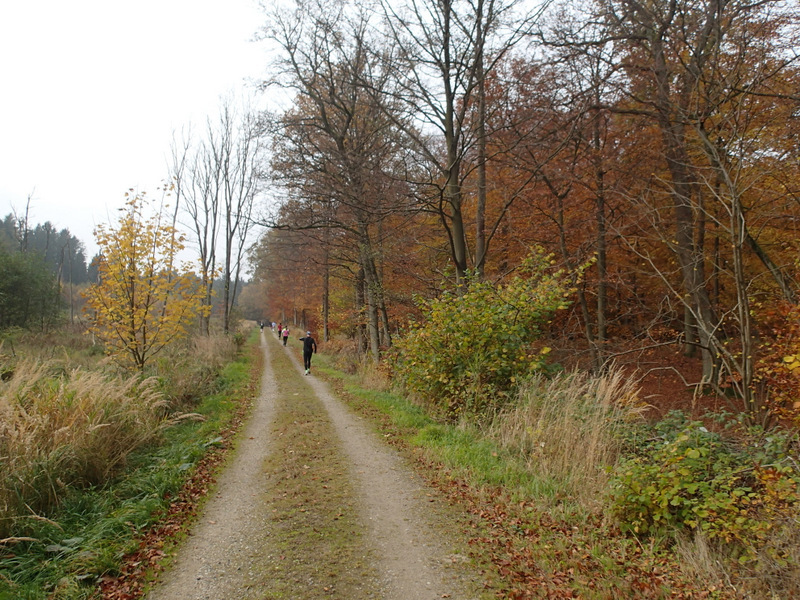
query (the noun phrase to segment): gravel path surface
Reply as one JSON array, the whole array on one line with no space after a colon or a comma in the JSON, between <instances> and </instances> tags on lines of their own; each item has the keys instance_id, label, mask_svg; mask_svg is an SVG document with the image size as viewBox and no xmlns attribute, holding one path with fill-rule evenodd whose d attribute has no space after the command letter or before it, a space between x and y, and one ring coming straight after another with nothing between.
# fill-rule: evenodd
<instances>
[{"instance_id":1,"label":"gravel path surface","mask_svg":"<svg viewBox=\"0 0 800 600\"><path fill-rule=\"evenodd\" d=\"M274 410L274 390L270 384L273 379L269 352L264 345L265 365L259 397L255 405L250 419L240 436L234 459L219 476L215 495L208 499L201 517L194 526L188 539L181 548L176 560L160 586L147 596L147 600L210 600L259 598L256 587L259 578L260 561L264 555L263 548L269 543L264 530L257 525L265 519L266 508L260 500L266 481L263 475L262 464L270 449L268 433Z\"/></svg>"},{"instance_id":2,"label":"gravel path surface","mask_svg":"<svg viewBox=\"0 0 800 600\"><path fill-rule=\"evenodd\" d=\"M431 510L429 491L398 454L381 440L360 417L355 415L333 396L324 382L311 375L305 378L327 410L347 456L357 505L363 507L362 517L370 533L365 543L378 559L379 586L384 600L432 600L442 598L465 600L475 597L464 591L463 574L455 567L466 559L453 554L441 531L432 529L427 517ZM259 577L264 574L263 562L270 553L270 541L266 526L259 526L268 520L269 508L260 499L267 484L262 465L270 450L268 435L275 403L274 375L270 360L270 352L289 352L296 369L302 373L302 365L290 348L267 342L262 332L262 345L265 363L260 396L231 463L220 476L216 494L207 503L187 542L182 546L172 567L162 578L163 583L148 596L147 600L211 600L263 598L259 591ZM295 598L304 598L301 589Z\"/></svg>"},{"instance_id":3,"label":"gravel path surface","mask_svg":"<svg viewBox=\"0 0 800 600\"><path fill-rule=\"evenodd\" d=\"M309 381L330 415L350 461L352 477L360 494L365 518L369 521L370 541L380 561L378 571L382 574L386 599L407 600L432 600L442 598L467 598L455 573L448 573L447 566L465 560L461 556L450 554L440 534L433 533L424 516L430 509L428 491L419 478L396 452L385 444L363 423L363 419L354 415L336 398L332 395L324 382L311 376ZM298 370L303 366L293 354L293 361Z\"/></svg>"}]
</instances>

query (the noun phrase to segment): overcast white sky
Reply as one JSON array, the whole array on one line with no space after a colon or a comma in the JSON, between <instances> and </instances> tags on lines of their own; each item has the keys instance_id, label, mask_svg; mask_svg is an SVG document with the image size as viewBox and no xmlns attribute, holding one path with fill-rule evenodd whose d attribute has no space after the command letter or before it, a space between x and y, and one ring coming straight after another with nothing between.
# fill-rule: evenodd
<instances>
[{"instance_id":1,"label":"overcast white sky","mask_svg":"<svg viewBox=\"0 0 800 600\"><path fill-rule=\"evenodd\" d=\"M1 0L0 5L0 216L24 212L26 199L31 194L30 223L52 222L57 229L67 228L86 245L90 257L97 250L91 233L95 225L115 220L116 209L124 205L124 193L131 187L156 197L156 189L168 175L167 160L172 134L191 123L202 126L207 115L216 115L221 95L246 91L245 79L258 79L266 70L266 57L262 45L249 41L265 20L255 0Z\"/></svg>"}]
</instances>

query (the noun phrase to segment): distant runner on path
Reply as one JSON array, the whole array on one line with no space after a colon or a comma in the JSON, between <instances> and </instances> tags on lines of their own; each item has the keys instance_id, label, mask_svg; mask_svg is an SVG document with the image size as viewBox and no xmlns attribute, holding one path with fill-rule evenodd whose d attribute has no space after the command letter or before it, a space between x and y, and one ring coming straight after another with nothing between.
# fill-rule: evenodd
<instances>
[{"instance_id":1,"label":"distant runner on path","mask_svg":"<svg viewBox=\"0 0 800 600\"><path fill-rule=\"evenodd\" d=\"M309 375L310 373L312 355L317 352L317 346L315 341L311 334L311 331L307 331L306 336L299 338L303 343L303 355L305 371L305 375Z\"/></svg>"}]
</instances>

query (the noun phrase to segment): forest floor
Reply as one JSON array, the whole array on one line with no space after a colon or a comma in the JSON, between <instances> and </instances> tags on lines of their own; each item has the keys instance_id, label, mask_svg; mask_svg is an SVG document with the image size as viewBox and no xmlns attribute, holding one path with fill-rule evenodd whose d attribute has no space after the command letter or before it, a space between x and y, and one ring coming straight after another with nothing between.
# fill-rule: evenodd
<instances>
[{"instance_id":1,"label":"forest floor","mask_svg":"<svg viewBox=\"0 0 800 600\"><path fill-rule=\"evenodd\" d=\"M694 419L701 419L708 414L733 409L715 394L703 394L695 393L702 374L702 365L699 357L686 357L683 352L683 345L677 342L638 346L636 342L617 339L607 347L608 356L615 356L612 363L626 371L629 376L636 380L640 398L647 407L646 415L648 419L657 420L674 410L681 410ZM552 358L567 370L578 368L589 369L584 349L576 347L568 340L560 339L550 344L561 350L553 353Z\"/></svg>"},{"instance_id":2,"label":"forest floor","mask_svg":"<svg viewBox=\"0 0 800 600\"><path fill-rule=\"evenodd\" d=\"M463 600L483 597L481 574L467 557L467 536L460 518L438 491L427 486L413 468L362 419L345 407L315 375L305 376L295 353L267 332L262 332L263 370L261 390L231 458L221 473L203 510L166 570L148 594L148 600L284 598L377 598L391 600L455 598Z\"/></svg>"}]
</instances>

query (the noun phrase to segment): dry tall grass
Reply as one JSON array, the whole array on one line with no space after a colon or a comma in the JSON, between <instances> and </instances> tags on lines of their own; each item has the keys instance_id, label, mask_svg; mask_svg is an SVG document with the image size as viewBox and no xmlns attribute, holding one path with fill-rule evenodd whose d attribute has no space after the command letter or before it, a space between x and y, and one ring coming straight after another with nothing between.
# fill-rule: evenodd
<instances>
[{"instance_id":1,"label":"dry tall grass","mask_svg":"<svg viewBox=\"0 0 800 600\"><path fill-rule=\"evenodd\" d=\"M563 492L586 508L597 508L608 481L607 467L616 462L621 442L620 435L624 422L640 417L641 407L635 382L617 370L601 376L592 376L583 372L573 372L551 379L540 376L534 377L521 388L517 405L498 414L489 430L489 435L495 439L508 451L522 459L530 470L540 478L555 481Z\"/></svg>"},{"instance_id":2,"label":"dry tall grass","mask_svg":"<svg viewBox=\"0 0 800 600\"><path fill-rule=\"evenodd\" d=\"M357 375L362 386L368 389L384 392L389 391L392 386L392 382L385 366L366 360L362 360L357 369Z\"/></svg>"},{"instance_id":3,"label":"dry tall grass","mask_svg":"<svg viewBox=\"0 0 800 600\"><path fill-rule=\"evenodd\" d=\"M686 572L699 581L724 581L736 593L736 597L748 600L800 598L800 523L794 518L778 521L767 534L754 560L742 561L733 547L718 540L710 540L701 532L676 536L675 550Z\"/></svg>"},{"instance_id":4,"label":"dry tall grass","mask_svg":"<svg viewBox=\"0 0 800 600\"><path fill-rule=\"evenodd\" d=\"M184 344L174 346L158 356L153 365L152 371L161 381L162 389L171 402L171 409L176 410L191 409L205 396L213 392L221 369L236 356L237 348L231 336L216 333L209 336L194 336Z\"/></svg>"},{"instance_id":5,"label":"dry tall grass","mask_svg":"<svg viewBox=\"0 0 800 600\"><path fill-rule=\"evenodd\" d=\"M67 486L99 484L117 470L132 451L155 438L161 429L164 421L163 399L154 379L126 378L78 369L67 372L52 363L23 358L15 366L12 377L0 383L0 539L9 535L18 519L37 513L54 505Z\"/></svg>"},{"instance_id":6,"label":"dry tall grass","mask_svg":"<svg viewBox=\"0 0 800 600\"><path fill-rule=\"evenodd\" d=\"M348 339L341 337L337 337L325 342L325 353L332 357L334 367L348 374L357 374L363 363L362 356L358 349L354 340Z\"/></svg>"}]
</instances>

